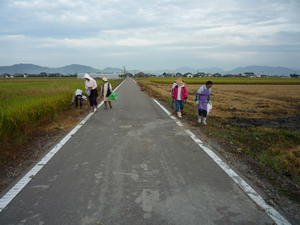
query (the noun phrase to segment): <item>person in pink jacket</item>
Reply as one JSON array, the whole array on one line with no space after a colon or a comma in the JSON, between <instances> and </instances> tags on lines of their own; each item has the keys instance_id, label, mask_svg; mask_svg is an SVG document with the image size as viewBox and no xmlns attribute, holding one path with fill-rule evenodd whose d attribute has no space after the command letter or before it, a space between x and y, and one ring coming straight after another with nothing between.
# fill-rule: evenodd
<instances>
[{"instance_id":1,"label":"person in pink jacket","mask_svg":"<svg viewBox=\"0 0 300 225\"><path fill-rule=\"evenodd\" d=\"M182 77L179 77L176 81L177 85L175 86L173 90L172 97L174 98L175 102L175 109L179 118L183 117L181 111L183 110L185 102L188 97L188 93L186 87L184 86L184 82L182 81Z\"/></svg>"}]
</instances>

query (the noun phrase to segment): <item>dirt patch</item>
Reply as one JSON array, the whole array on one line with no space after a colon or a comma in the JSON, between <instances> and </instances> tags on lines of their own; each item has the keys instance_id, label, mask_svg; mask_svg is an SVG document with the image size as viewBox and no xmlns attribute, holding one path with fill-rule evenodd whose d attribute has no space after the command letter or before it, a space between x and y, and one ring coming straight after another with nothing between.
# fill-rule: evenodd
<instances>
[{"instance_id":1,"label":"dirt patch","mask_svg":"<svg viewBox=\"0 0 300 225\"><path fill-rule=\"evenodd\" d=\"M233 126L246 128L253 127L262 127L276 129L283 129L295 131L300 132L300 116L298 115L290 115L286 116L272 119L262 118L255 118L235 117L228 118L222 123L225 125L231 125Z\"/></svg>"},{"instance_id":2,"label":"dirt patch","mask_svg":"<svg viewBox=\"0 0 300 225\"><path fill-rule=\"evenodd\" d=\"M10 184L21 174L33 163L38 159L56 143L67 133L67 130L63 130L61 131L54 131L49 133L41 132L35 133L35 140L27 144L20 145L14 147L21 149L21 153L13 160L11 160L6 164L1 166L0 175L0 193Z\"/></svg>"}]
</instances>

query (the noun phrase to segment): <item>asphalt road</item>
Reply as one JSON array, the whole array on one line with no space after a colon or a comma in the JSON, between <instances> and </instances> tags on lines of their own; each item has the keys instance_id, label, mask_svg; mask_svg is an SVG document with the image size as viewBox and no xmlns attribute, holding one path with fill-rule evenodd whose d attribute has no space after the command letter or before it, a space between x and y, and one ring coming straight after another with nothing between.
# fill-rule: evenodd
<instances>
[{"instance_id":1,"label":"asphalt road","mask_svg":"<svg viewBox=\"0 0 300 225\"><path fill-rule=\"evenodd\" d=\"M35 176L11 202L0 212L0 224L48 224L52 225L61 224L96 224L100 225L119 224L141 225L146 224L173 224L177 225L210 224L273 224L271 218L253 202L225 172L203 151L199 147L150 97L143 93L132 79L127 79L117 91L119 100L112 102L114 108L105 110L103 105L91 117Z\"/></svg>"}]
</instances>

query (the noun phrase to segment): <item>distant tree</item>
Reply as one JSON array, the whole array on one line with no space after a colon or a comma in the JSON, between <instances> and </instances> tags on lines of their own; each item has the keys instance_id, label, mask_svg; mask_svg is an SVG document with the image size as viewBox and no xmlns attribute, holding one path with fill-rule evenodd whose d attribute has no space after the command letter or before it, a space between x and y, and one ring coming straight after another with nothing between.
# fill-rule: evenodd
<instances>
[{"instance_id":1,"label":"distant tree","mask_svg":"<svg viewBox=\"0 0 300 225\"><path fill-rule=\"evenodd\" d=\"M297 75L296 73L294 74L290 74L290 77L293 78L300 78L300 75Z\"/></svg>"}]
</instances>

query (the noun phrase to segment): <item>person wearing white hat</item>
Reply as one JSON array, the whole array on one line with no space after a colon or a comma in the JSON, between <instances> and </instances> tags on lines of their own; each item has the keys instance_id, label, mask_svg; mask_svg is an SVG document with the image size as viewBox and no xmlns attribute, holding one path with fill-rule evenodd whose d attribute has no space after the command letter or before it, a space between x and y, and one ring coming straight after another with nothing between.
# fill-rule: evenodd
<instances>
[{"instance_id":1,"label":"person wearing white hat","mask_svg":"<svg viewBox=\"0 0 300 225\"><path fill-rule=\"evenodd\" d=\"M105 97L104 98L103 100L105 105L105 109L107 109L107 101L109 104L110 108L112 108L111 100L109 99L108 98L112 92L112 86L108 81L106 77L103 77L103 83L101 89L101 96Z\"/></svg>"},{"instance_id":2,"label":"person wearing white hat","mask_svg":"<svg viewBox=\"0 0 300 225\"><path fill-rule=\"evenodd\" d=\"M90 76L90 75L86 73L84 76L85 81L86 79L85 85L85 89L86 87L87 92L90 91L89 98L89 100L91 108L91 112L94 112L94 109L98 110L97 105L97 99L98 95L97 88L97 84L95 80L91 77Z\"/></svg>"},{"instance_id":3,"label":"person wearing white hat","mask_svg":"<svg viewBox=\"0 0 300 225\"><path fill-rule=\"evenodd\" d=\"M176 81L177 85L175 86L173 90L172 97L174 98L175 102L175 109L179 118L183 117L182 116L182 111L184 107L184 104L186 100L188 97L188 93L183 81L182 82L182 77L179 77Z\"/></svg>"}]
</instances>

